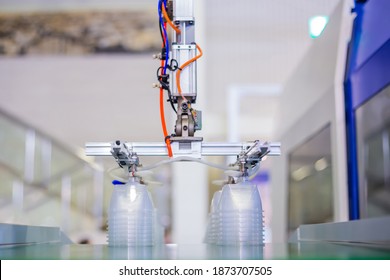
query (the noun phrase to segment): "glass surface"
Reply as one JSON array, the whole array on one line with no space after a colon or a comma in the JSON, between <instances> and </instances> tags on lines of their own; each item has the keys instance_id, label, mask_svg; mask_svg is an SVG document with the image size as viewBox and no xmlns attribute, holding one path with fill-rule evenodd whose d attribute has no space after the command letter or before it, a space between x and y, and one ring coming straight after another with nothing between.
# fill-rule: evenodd
<instances>
[{"instance_id":1,"label":"glass surface","mask_svg":"<svg viewBox=\"0 0 390 280\"><path fill-rule=\"evenodd\" d=\"M42 244L23 246L6 246L0 249L0 257L2 260L9 259L25 259L29 260L34 259L74 259L83 260L109 259L124 260L173 260L177 259L186 260L251 260L274 259L287 259L316 260L338 259L342 260L353 259L390 259L390 249L367 244L362 245L352 244L347 242L339 243L324 242L312 241L314 242L284 243L267 243L263 246L220 246L200 244L184 245L170 244L161 246L133 247L123 247L115 248L104 245L80 245Z\"/></svg>"},{"instance_id":2,"label":"glass surface","mask_svg":"<svg viewBox=\"0 0 390 280\"><path fill-rule=\"evenodd\" d=\"M328 125L305 142L298 146L289 156L289 163L288 216L288 228L289 232L293 231L302 224L313 224L325 222L329 222L333 220L333 197L332 174L332 167L330 126Z\"/></svg>"},{"instance_id":3,"label":"glass surface","mask_svg":"<svg viewBox=\"0 0 390 280\"><path fill-rule=\"evenodd\" d=\"M357 144L359 171L360 207L361 217L374 217L388 215L390 214L390 86L388 86L356 110Z\"/></svg>"},{"instance_id":4,"label":"glass surface","mask_svg":"<svg viewBox=\"0 0 390 280\"><path fill-rule=\"evenodd\" d=\"M14 176L7 170L2 166L0 164L0 178L1 182L0 187L1 185L0 192L0 209L10 204L12 200L12 186L15 179L15 176ZM1 213L0 217L2 217Z\"/></svg>"},{"instance_id":5,"label":"glass surface","mask_svg":"<svg viewBox=\"0 0 390 280\"><path fill-rule=\"evenodd\" d=\"M28 225L55 226L61 227L68 236L77 238L77 234L92 228L100 229L102 221L106 215L102 204L105 200L106 191L102 188L107 179L102 170L83 160L65 147L51 139L46 135L0 111L0 223L12 223Z\"/></svg>"},{"instance_id":6,"label":"glass surface","mask_svg":"<svg viewBox=\"0 0 390 280\"><path fill-rule=\"evenodd\" d=\"M6 164L16 172L22 175L24 174L25 160L24 162L25 152L25 138L26 132L23 128L15 126L10 120L0 117L0 163Z\"/></svg>"}]
</instances>

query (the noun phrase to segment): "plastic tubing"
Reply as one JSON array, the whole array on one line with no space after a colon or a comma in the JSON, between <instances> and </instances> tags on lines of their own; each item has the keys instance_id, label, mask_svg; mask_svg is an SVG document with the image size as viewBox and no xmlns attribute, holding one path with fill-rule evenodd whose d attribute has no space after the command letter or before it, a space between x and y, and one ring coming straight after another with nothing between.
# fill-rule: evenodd
<instances>
[{"instance_id":1,"label":"plastic tubing","mask_svg":"<svg viewBox=\"0 0 390 280\"><path fill-rule=\"evenodd\" d=\"M169 43L168 36L166 28L166 23L163 22L162 8L166 5L166 0L159 0L158 5L159 24L160 24L162 30L162 34L164 43L162 47L164 48L165 46L166 50L166 54L165 65L162 65L163 69L163 73L165 76L168 65L169 55Z\"/></svg>"},{"instance_id":2,"label":"plastic tubing","mask_svg":"<svg viewBox=\"0 0 390 280\"><path fill-rule=\"evenodd\" d=\"M170 20L165 8L163 4L162 7L162 11L164 18L166 21L176 33L180 34L181 32L181 30L173 24L174 23Z\"/></svg>"},{"instance_id":3,"label":"plastic tubing","mask_svg":"<svg viewBox=\"0 0 390 280\"><path fill-rule=\"evenodd\" d=\"M166 144L168 153L168 156L171 157L173 156L172 150L169 137L168 138L168 133L167 131L165 118L164 107L164 95L163 88L160 88L160 116L162 128L164 136L164 140ZM161 66L164 66L164 61L161 61Z\"/></svg>"},{"instance_id":4,"label":"plastic tubing","mask_svg":"<svg viewBox=\"0 0 390 280\"><path fill-rule=\"evenodd\" d=\"M177 87L179 93L183 99L187 102L187 99L183 96L181 87L180 82L180 75L182 70L190 64L197 60L198 59L203 55L202 49L196 44L196 48L198 49L199 53L198 55L189 60L183 64L178 69L176 73L176 77Z\"/></svg>"},{"instance_id":5,"label":"plastic tubing","mask_svg":"<svg viewBox=\"0 0 390 280\"><path fill-rule=\"evenodd\" d=\"M162 23L164 37L165 39L165 43L166 53L165 64L163 68L163 74L165 75L167 70L169 58L170 49L169 48L169 40L167 32L166 23L163 23L162 20L162 9L165 9L166 4L167 0L163 0L162 2L161 0L161 8L159 11L160 19Z\"/></svg>"},{"instance_id":6,"label":"plastic tubing","mask_svg":"<svg viewBox=\"0 0 390 280\"><path fill-rule=\"evenodd\" d=\"M160 118L163 132L164 136L164 143L165 141L167 148L169 158L173 155L169 137L168 136L166 125L164 109L164 95L163 88L160 88ZM167 54L169 50L167 35L166 30L166 26L163 21L161 10L162 7L164 7L164 2L163 0L159 0L158 5L158 7L159 23L163 30L163 40L164 42L163 46L161 47L164 47L164 43L167 49ZM161 64L162 70L162 74L165 74L167 66L167 60L166 58L165 63L162 59Z\"/></svg>"},{"instance_id":7,"label":"plastic tubing","mask_svg":"<svg viewBox=\"0 0 390 280\"><path fill-rule=\"evenodd\" d=\"M158 4L158 8L159 22L160 26L163 27L163 22L162 11L161 6L162 8L162 0L159 0ZM164 41L165 43L165 39L164 37Z\"/></svg>"},{"instance_id":8,"label":"plastic tubing","mask_svg":"<svg viewBox=\"0 0 390 280\"><path fill-rule=\"evenodd\" d=\"M174 162L185 162L183 161L190 162L197 162L215 168L222 170L225 170L238 171L238 167L236 166L232 167L228 166L228 167L220 165L205 161L205 160L195 158L188 156L181 156L174 158L170 159L161 161L148 166L139 167L139 171L145 171L153 169L166 164L170 164Z\"/></svg>"}]
</instances>

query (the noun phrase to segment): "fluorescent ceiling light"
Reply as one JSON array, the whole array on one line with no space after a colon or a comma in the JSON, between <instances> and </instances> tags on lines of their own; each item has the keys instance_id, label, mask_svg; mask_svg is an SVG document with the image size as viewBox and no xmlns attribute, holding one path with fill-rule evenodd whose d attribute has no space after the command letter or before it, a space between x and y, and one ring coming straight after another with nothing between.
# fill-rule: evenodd
<instances>
[{"instance_id":1,"label":"fluorescent ceiling light","mask_svg":"<svg viewBox=\"0 0 390 280\"><path fill-rule=\"evenodd\" d=\"M324 158L320 158L322 159L317 160L314 165L314 166L317 171L321 171L327 168L328 167L328 163L326 159Z\"/></svg>"},{"instance_id":2,"label":"fluorescent ceiling light","mask_svg":"<svg viewBox=\"0 0 390 280\"><path fill-rule=\"evenodd\" d=\"M311 168L308 166L303 166L298 169L292 172L292 178L296 181L300 181L311 175Z\"/></svg>"},{"instance_id":3,"label":"fluorescent ceiling light","mask_svg":"<svg viewBox=\"0 0 390 280\"><path fill-rule=\"evenodd\" d=\"M314 16L309 19L309 31L310 35L312 38L316 38L320 36L325 28L328 22L329 18L326 16Z\"/></svg>"}]
</instances>

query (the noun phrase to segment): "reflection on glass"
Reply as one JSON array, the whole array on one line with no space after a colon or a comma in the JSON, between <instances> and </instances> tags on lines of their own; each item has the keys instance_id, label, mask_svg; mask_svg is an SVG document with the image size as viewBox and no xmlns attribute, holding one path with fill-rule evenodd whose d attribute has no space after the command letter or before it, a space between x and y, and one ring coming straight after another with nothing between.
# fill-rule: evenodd
<instances>
[{"instance_id":1,"label":"reflection on glass","mask_svg":"<svg viewBox=\"0 0 390 280\"><path fill-rule=\"evenodd\" d=\"M357 137L359 168L360 207L361 217L376 217L390 214L390 85L356 110Z\"/></svg>"},{"instance_id":2,"label":"reflection on glass","mask_svg":"<svg viewBox=\"0 0 390 280\"><path fill-rule=\"evenodd\" d=\"M331 146L330 127L329 125L317 133L311 138L296 148L289 156L289 187L288 230L293 231L302 224L310 224L333 221L333 200L332 173L331 164L332 160L331 155Z\"/></svg>"},{"instance_id":3,"label":"reflection on glass","mask_svg":"<svg viewBox=\"0 0 390 280\"><path fill-rule=\"evenodd\" d=\"M10 223L30 225L53 226L60 226L70 238L77 238L80 232L89 230L93 228L100 228L104 216L102 203L106 194L103 189L103 183L98 180L96 175L99 173L103 179L100 181L108 180L101 169L83 160L65 147L27 125L0 111L0 174L0 223Z\"/></svg>"},{"instance_id":4,"label":"reflection on glass","mask_svg":"<svg viewBox=\"0 0 390 280\"><path fill-rule=\"evenodd\" d=\"M14 171L20 174L24 174L25 162L24 163L25 151L25 135L26 133L24 129L20 127L16 127L10 122L6 119L0 117L0 143L1 147L0 152L0 162L5 163Z\"/></svg>"}]
</instances>

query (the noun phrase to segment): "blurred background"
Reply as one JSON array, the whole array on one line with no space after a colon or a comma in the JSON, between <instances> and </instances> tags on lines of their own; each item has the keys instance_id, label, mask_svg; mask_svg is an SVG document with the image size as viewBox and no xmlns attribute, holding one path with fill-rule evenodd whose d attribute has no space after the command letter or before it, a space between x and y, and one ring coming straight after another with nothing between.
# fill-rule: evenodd
<instances>
[{"instance_id":1,"label":"blurred background","mask_svg":"<svg viewBox=\"0 0 390 280\"><path fill-rule=\"evenodd\" d=\"M198 62L198 108L203 112L203 130L197 134L207 141L231 142L257 140L282 142L282 156L265 160L256 179L263 201L267 241L282 242L300 225L387 215L390 211L390 89L378 86L371 95L349 105L344 85L353 80L349 75L365 63L390 36L375 40L376 48L365 45L369 52L361 52L354 43L353 23L357 13L351 13L355 1L328 0L270 1L196 0L195 5L197 43L203 48L204 55ZM108 142L118 139L131 142L164 141L159 118L158 92L153 87L159 62L151 56L160 51L161 43L158 25L157 0L82 0L0 0L0 222L60 227L74 242L106 243L107 211L112 190L111 178L106 170L116 165L113 158L86 158L83 150L86 142ZM156 168L153 179L161 182L162 186L149 186L163 226L167 243L203 242L211 197L220 187L212 182L224 178L223 172L195 164L183 163ZM172 132L174 117L167 106L168 127ZM155 162L162 158L143 158L143 164ZM351 120L355 129L354 139L349 137ZM227 163L225 158L212 158L215 163ZM349 111L353 111L352 119L347 118Z\"/></svg>"}]
</instances>

